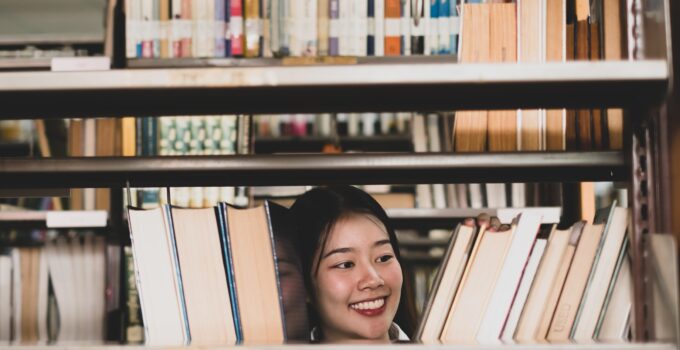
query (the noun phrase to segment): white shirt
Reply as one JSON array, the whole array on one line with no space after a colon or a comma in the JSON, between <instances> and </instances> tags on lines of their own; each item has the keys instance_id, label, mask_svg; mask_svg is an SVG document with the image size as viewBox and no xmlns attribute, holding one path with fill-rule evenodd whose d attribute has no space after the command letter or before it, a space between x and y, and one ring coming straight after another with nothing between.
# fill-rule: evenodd
<instances>
[{"instance_id":1,"label":"white shirt","mask_svg":"<svg viewBox=\"0 0 680 350\"><path fill-rule=\"evenodd\" d=\"M410 339L406 334L397 324L393 322L390 327L388 331L389 337L391 341L409 341ZM320 341L319 331L318 327L314 327L311 332L310 339L312 342L316 342Z\"/></svg>"}]
</instances>

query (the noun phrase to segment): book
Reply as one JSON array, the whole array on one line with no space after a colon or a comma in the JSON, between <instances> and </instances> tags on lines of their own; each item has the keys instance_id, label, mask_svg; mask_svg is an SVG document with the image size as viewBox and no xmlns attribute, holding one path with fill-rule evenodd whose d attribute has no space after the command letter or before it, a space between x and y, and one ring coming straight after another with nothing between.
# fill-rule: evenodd
<instances>
[{"instance_id":1,"label":"book","mask_svg":"<svg viewBox=\"0 0 680 350\"><path fill-rule=\"evenodd\" d=\"M478 241L468 262L469 268L467 268L453 302L440 337L441 341L446 343L463 344L476 343L477 332L487 309L488 303L497 281L499 274L503 267L507 250L511 243L516 224L511 229L498 232L483 231L479 233ZM485 230L484 226L479 230Z\"/></svg>"},{"instance_id":2,"label":"book","mask_svg":"<svg viewBox=\"0 0 680 350\"><path fill-rule=\"evenodd\" d=\"M454 232L440 266L434 279L429 298L422 314L418 329L416 331L414 338L425 343L432 343L437 342L450 307L452 303L465 267L466 263L475 240L475 227L471 226L459 225Z\"/></svg>"},{"instance_id":3,"label":"book","mask_svg":"<svg viewBox=\"0 0 680 350\"><path fill-rule=\"evenodd\" d=\"M513 300L519 287L525 267L528 261L538 233L542 218L541 214L525 212L519 215L516 226L513 232L510 244L505 254L503 265L490 298L485 312L476 335L477 339L480 343L497 343L499 338L502 334L503 327L511 309Z\"/></svg>"},{"instance_id":4,"label":"book","mask_svg":"<svg viewBox=\"0 0 680 350\"><path fill-rule=\"evenodd\" d=\"M153 209L143 210L128 207L128 216L133 254L135 261L136 277L144 321L145 335L145 345L185 345L189 343L190 338L181 282L172 229L171 216L168 206Z\"/></svg>"},{"instance_id":5,"label":"book","mask_svg":"<svg viewBox=\"0 0 680 350\"><path fill-rule=\"evenodd\" d=\"M136 344L144 342L144 332L141 308L135 275L135 267L132 249L130 246L124 246L124 253L125 279L123 284L125 296L125 302L123 326L123 341L127 344Z\"/></svg>"},{"instance_id":6,"label":"book","mask_svg":"<svg viewBox=\"0 0 680 350\"><path fill-rule=\"evenodd\" d=\"M401 5L400 0L384 0L385 7L384 14L384 56L397 56L401 55L400 31Z\"/></svg>"},{"instance_id":7,"label":"book","mask_svg":"<svg viewBox=\"0 0 680 350\"><path fill-rule=\"evenodd\" d=\"M11 340L11 322L12 294L10 291L12 286L12 259L8 251L0 252L0 310L4 311L0 313L0 345L9 345Z\"/></svg>"},{"instance_id":8,"label":"book","mask_svg":"<svg viewBox=\"0 0 680 350\"><path fill-rule=\"evenodd\" d=\"M532 249L531 254L528 260L515 296L509 313L502 332L501 339L504 343L512 343L517 326L522 312L526 304L527 299L538 268L544 254L547 243L547 238L537 238Z\"/></svg>"},{"instance_id":9,"label":"book","mask_svg":"<svg viewBox=\"0 0 680 350\"><path fill-rule=\"evenodd\" d=\"M557 305L546 339L551 342L569 342L571 330L573 326L577 311L583 296L587 282L595 257L604 228L604 224L587 224L584 228L576 250Z\"/></svg>"},{"instance_id":10,"label":"book","mask_svg":"<svg viewBox=\"0 0 680 350\"><path fill-rule=\"evenodd\" d=\"M226 235L228 236L234 283L234 288L237 294L237 303L239 312L238 319L242 332L243 342L247 344L281 344L285 339L282 305L279 296L280 287L276 272L274 249L272 241L273 235L268 218L269 204L259 207L244 209L238 209L234 207L224 206Z\"/></svg>"},{"instance_id":11,"label":"book","mask_svg":"<svg viewBox=\"0 0 680 350\"><path fill-rule=\"evenodd\" d=\"M178 261L182 280L187 316L191 338L191 345L224 345L235 344L237 340L227 282L227 277L222 255L215 208L187 209L171 207L172 222L177 248Z\"/></svg>"},{"instance_id":12,"label":"book","mask_svg":"<svg viewBox=\"0 0 680 350\"><path fill-rule=\"evenodd\" d=\"M519 320L513 338L519 342L532 342L539 338L538 331L542 317L548 307L548 300L552 290L556 289L561 291L561 283L555 283L559 275L558 272L570 241L572 229L558 230L554 224L548 240L546 249L537 271ZM575 247L576 241L572 246ZM565 273L563 277L566 277L566 270Z\"/></svg>"},{"instance_id":13,"label":"book","mask_svg":"<svg viewBox=\"0 0 680 350\"><path fill-rule=\"evenodd\" d=\"M626 55L624 51L626 37L623 35L624 15L623 7L620 1L616 0L602 0L603 12L603 23L602 23L604 34L604 60L620 60L624 59ZM623 109L606 109L606 118L608 134L608 149L615 150L619 150L623 148Z\"/></svg>"},{"instance_id":14,"label":"book","mask_svg":"<svg viewBox=\"0 0 680 350\"><path fill-rule=\"evenodd\" d=\"M575 320L575 324L570 337L577 341L588 341L592 340L598 320L604 304L606 295L608 291L625 238L628 222L628 209L616 207L616 200L612 207L599 210L595 218L595 223L604 223L605 227L588 284Z\"/></svg>"},{"instance_id":15,"label":"book","mask_svg":"<svg viewBox=\"0 0 680 350\"><path fill-rule=\"evenodd\" d=\"M632 310L633 300L633 283L630 265L628 246L629 239L625 238L614 274L607 293L604 304L593 335L593 338L600 341L615 342L626 341L628 338L628 332L630 329L630 318Z\"/></svg>"},{"instance_id":16,"label":"book","mask_svg":"<svg viewBox=\"0 0 680 350\"><path fill-rule=\"evenodd\" d=\"M678 261L676 238L672 235L668 234L650 234L649 250L651 258L650 260L651 270L654 271L651 277L652 283L651 290L652 306L654 313L652 320L655 333L655 339L661 341L672 342L677 340L677 336L680 323L678 319L678 271L677 264L669 263Z\"/></svg>"},{"instance_id":17,"label":"book","mask_svg":"<svg viewBox=\"0 0 680 350\"><path fill-rule=\"evenodd\" d=\"M280 292L280 296L283 307L283 311L285 331L285 338L287 342L304 342L309 341L310 331L307 308L308 294L304 285L304 279L300 259L294 248L295 228L289 216L288 210L284 207L271 202L267 202L269 220L274 240L274 249Z\"/></svg>"}]
</instances>

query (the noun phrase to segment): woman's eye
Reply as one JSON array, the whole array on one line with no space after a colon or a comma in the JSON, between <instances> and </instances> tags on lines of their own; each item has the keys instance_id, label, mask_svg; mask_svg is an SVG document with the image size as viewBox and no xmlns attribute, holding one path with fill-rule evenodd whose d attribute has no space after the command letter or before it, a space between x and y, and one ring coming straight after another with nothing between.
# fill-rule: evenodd
<instances>
[{"instance_id":1,"label":"woman's eye","mask_svg":"<svg viewBox=\"0 0 680 350\"><path fill-rule=\"evenodd\" d=\"M343 263L336 264L335 267L338 268L342 269L346 269L350 268L354 266L354 263L352 262L341 262Z\"/></svg>"},{"instance_id":2,"label":"woman's eye","mask_svg":"<svg viewBox=\"0 0 680 350\"><path fill-rule=\"evenodd\" d=\"M386 262L393 258L393 256L391 255L383 255L376 260L379 262Z\"/></svg>"}]
</instances>

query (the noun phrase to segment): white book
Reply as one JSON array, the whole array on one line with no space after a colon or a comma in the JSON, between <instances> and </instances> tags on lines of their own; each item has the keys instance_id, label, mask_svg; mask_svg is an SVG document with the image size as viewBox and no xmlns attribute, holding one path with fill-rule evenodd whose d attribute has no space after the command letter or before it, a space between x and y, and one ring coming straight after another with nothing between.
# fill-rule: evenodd
<instances>
[{"instance_id":1,"label":"white book","mask_svg":"<svg viewBox=\"0 0 680 350\"><path fill-rule=\"evenodd\" d=\"M573 229L565 230L558 230L553 226L542 260L534 278L534 282L529 293L514 333L514 339L520 342L532 342L536 340L544 313L548 307L554 308L554 305L550 306L550 294L553 293L552 287L560 274L559 270L569 242ZM545 334L538 337L543 339Z\"/></svg>"},{"instance_id":2,"label":"white book","mask_svg":"<svg viewBox=\"0 0 680 350\"><path fill-rule=\"evenodd\" d=\"M9 345L11 338L12 301L11 297L12 295L11 291L12 285L12 259L10 255L0 255L0 345Z\"/></svg>"},{"instance_id":3,"label":"white book","mask_svg":"<svg viewBox=\"0 0 680 350\"><path fill-rule=\"evenodd\" d=\"M505 189L505 184L501 183L487 183L486 188L487 206L490 208L502 208L507 207L507 201Z\"/></svg>"},{"instance_id":4,"label":"white book","mask_svg":"<svg viewBox=\"0 0 680 350\"><path fill-rule=\"evenodd\" d=\"M384 14L385 8L385 0L374 0L374 12L375 34L374 44L375 44L374 50L375 56L384 56L385 24L385 18Z\"/></svg>"},{"instance_id":5,"label":"white book","mask_svg":"<svg viewBox=\"0 0 680 350\"><path fill-rule=\"evenodd\" d=\"M513 337L528 296L538 268L546 248L547 243L547 239L537 239L532 250L531 255L522 276L519 288L512 304L512 307L505 325L501 339L505 342L509 343L513 341Z\"/></svg>"},{"instance_id":6,"label":"white book","mask_svg":"<svg viewBox=\"0 0 680 350\"><path fill-rule=\"evenodd\" d=\"M91 157L95 156L96 152L96 120L93 118L84 119L84 133L83 137L84 141L84 151L83 155L86 157ZM95 201L96 197L94 188L84 188L83 191L83 209L88 210L94 210L96 206Z\"/></svg>"},{"instance_id":7,"label":"white book","mask_svg":"<svg viewBox=\"0 0 680 350\"><path fill-rule=\"evenodd\" d=\"M411 55L411 20L412 22L411 13L411 0L401 0L401 5L402 13L400 27L400 34L403 39L402 46L403 56L407 56Z\"/></svg>"},{"instance_id":8,"label":"white book","mask_svg":"<svg viewBox=\"0 0 680 350\"><path fill-rule=\"evenodd\" d=\"M172 238L171 226L168 215L165 211L166 207L147 210L128 210L128 214L135 267L137 284L144 321L146 345L186 345L188 338L188 332L182 294L176 253Z\"/></svg>"},{"instance_id":9,"label":"white book","mask_svg":"<svg viewBox=\"0 0 680 350\"><path fill-rule=\"evenodd\" d=\"M677 337L680 332L680 321L678 317L679 298L678 293L678 269L677 264L668 262L678 262L676 237L671 234L663 234L655 233L649 235L650 243L649 249L651 257L650 261L653 274L651 277L652 283L652 298L654 314L652 319L653 323L655 339L660 342L677 342Z\"/></svg>"},{"instance_id":10,"label":"white book","mask_svg":"<svg viewBox=\"0 0 680 350\"><path fill-rule=\"evenodd\" d=\"M338 22L339 26L339 33L338 37L339 45L339 56L348 56L352 54L352 49L351 45L354 45L351 41L350 31L351 5L352 1L346 0L339 0L339 18Z\"/></svg>"},{"instance_id":11,"label":"white book","mask_svg":"<svg viewBox=\"0 0 680 350\"><path fill-rule=\"evenodd\" d=\"M542 220L541 214L525 212L520 215L518 224L505 257L503 266L495 285L494 290L490 297L489 302L477 333L476 338L480 343L493 344L498 343L502 330L511 308L513 299L519 287L523 271L526 265Z\"/></svg>"},{"instance_id":12,"label":"white book","mask_svg":"<svg viewBox=\"0 0 680 350\"><path fill-rule=\"evenodd\" d=\"M21 343L21 325L22 307L21 309L22 301L22 292L21 276L20 249L14 248L11 253L12 265L12 304L13 316L11 321L14 332L12 340L16 343Z\"/></svg>"},{"instance_id":13,"label":"white book","mask_svg":"<svg viewBox=\"0 0 680 350\"><path fill-rule=\"evenodd\" d=\"M126 47L126 58L136 58L137 52L137 37L139 32L137 15L133 9L136 7L131 4L137 0L125 0L124 5L124 9L126 16L125 21L126 29L125 27Z\"/></svg>"},{"instance_id":14,"label":"white book","mask_svg":"<svg viewBox=\"0 0 680 350\"><path fill-rule=\"evenodd\" d=\"M572 338L577 341L588 341L592 340L596 325L612 278L625 236L628 222L628 209L624 208L616 207L606 228L602 238L600 250L593 267L588 285L581 302L581 306L574 325Z\"/></svg>"},{"instance_id":15,"label":"white book","mask_svg":"<svg viewBox=\"0 0 680 350\"><path fill-rule=\"evenodd\" d=\"M378 114L374 113L363 113L361 114L362 124L362 135L367 136L374 136L375 134L375 124L378 119Z\"/></svg>"},{"instance_id":16,"label":"white book","mask_svg":"<svg viewBox=\"0 0 680 350\"><path fill-rule=\"evenodd\" d=\"M429 151L437 153L441 152L441 144L439 132L439 115L435 114L427 114L427 132L429 144L428 147ZM438 208L442 209L447 207L446 198L446 190L443 184L432 184L431 187L433 204L434 208Z\"/></svg>"},{"instance_id":17,"label":"white book","mask_svg":"<svg viewBox=\"0 0 680 350\"><path fill-rule=\"evenodd\" d=\"M469 199L470 207L478 209L484 207L482 191L481 184L477 183L469 184L468 183Z\"/></svg>"},{"instance_id":18,"label":"white book","mask_svg":"<svg viewBox=\"0 0 680 350\"><path fill-rule=\"evenodd\" d=\"M361 57L367 56L367 38L369 33L368 26L368 0L354 0L354 7L356 31L356 45L355 52L356 56Z\"/></svg>"},{"instance_id":19,"label":"white book","mask_svg":"<svg viewBox=\"0 0 680 350\"><path fill-rule=\"evenodd\" d=\"M512 193L511 198L512 207L526 207L526 187L524 183L511 183L511 189Z\"/></svg>"},{"instance_id":20,"label":"white book","mask_svg":"<svg viewBox=\"0 0 680 350\"><path fill-rule=\"evenodd\" d=\"M630 265L630 262L626 256L622 262L607 308L603 310L604 316L598 335L597 340L605 342L621 342L627 340L627 336L633 304L633 283Z\"/></svg>"},{"instance_id":21,"label":"white book","mask_svg":"<svg viewBox=\"0 0 680 350\"><path fill-rule=\"evenodd\" d=\"M107 223L108 215L107 211L101 210L94 211L48 211L46 214L46 226L49 228L73 228L86 227L90 228L97 227L106 227Z\"/></svg>"},{"instance_id":22,"label":"white book","mask_svg":"<svg viewBox=\"0 0 680 350\"><path fill-rule=\"evenodd\" d=\"M47 260L46 254L44 249L39 249L39 270L37 304L38 302L37 315L38 339L40 344L46 344L49 340L49 336L47 327L48 311L48 298L49 280ZM1 288L0 293L2 293Z\"/></svg>"},{"instance_id":23,"label":"white book","mask_svg":"<svg viewBox=\"0 0 680 350\"><path fill-rule=\"evenodd\" d=\"M351 136L359 136L360 123L361 119L360 114L356 113L350 113L348 116L348 135Z\"/></svg>"},{"instance_id":24,"label":"white book","mask_svg":"<svg viewBox=\"0 0 680 350\"><path fill-rule=\"evenodd\" d=\"M71 342L77 339L75 330L77 315L76 310L72 307L74 296L73 288L74 280L74 274L73 265L70 261L71 254L69 250L68 242L65 237L59 237L52 241L46 242L45 252L47 255L47 266L52 284L52 286L59 310L59 332L57 335L57 341L61 343Z\"/></svg>"},{"instance_id":25,"label":"white book","mask_svg":"<svg viewBox=\"0 0 680 350\"><path fill-rule=\"evenodd\" d=\"M100 296L106 294L106 266L107 262L106 253L106 239L102 236L97 236L93 238L93 277L93 294L94 298L93 307L93 339L98 342L105 340L106 328L106 299ZM114 249L114 251L119 252L119 250ZM113 261L120 261L113 259Z\"/></svg>"},{"instance_id":26,"label":"white book","mask_svg":"<svg viewBox=\"0 0 680 350\"><path fill-rule=\"evenodd\" d=\"M303 15L304 21L304 31L305 35L304 46L304 54L307 56L316 56L318 48L317 40L318 34L318 28L317 23L318 19L317 10L317 0L305 0L305 11Z\"/></svg>"},{"instance_id":27,"label":"white book","mask_svg":"<svg viewBox=\"0 0 680 350\"><path fill-rule=\"evenodd\" d=\"M453 301L460 282L474 242L475 234L475 228L467 226L459 226L458 232L452 243L450 255L446 255L440 268L444 270L440 273L438 271L436 279L439 278L439 285L433 285L432 294L426 309L427 314L425 323L422 326L422 331L419 339L425 343L432 342L437 340L444 325L448 312L442 312L442 310L448 311Z\"/></svg>"},{"instance_id":28,"label":"white book","mask_svg":"<svg viewBox=\"0 0 680 350\"><path fill-rule=\"evenodd\" d=\"M418 153L428 151L428 142L426 125L425 116L421 114L414 114L412 120L412 132L414 151ZM418 184L416 187L416 204L418 208L433 208L432 191L432 187L427 184Z\"/></svg>"},{"instance_id":29,"label":"white book","mask_svg":"<svg viewBox=\"0 0 680 350\"><path fill-rule=\"evenodd\" d=\"M432 32L431 16L430 12L430 0L421 0L425 3L423 4L424 8L424 14L422 18L421 18L424 42L423 44L424 50L424 55L431 55L431 48L433 44L432 36L431 32ZM436 43L436 39L434 42Z\"/></svg>"},{"instance_id":30,"label":"white book","mask_svg":"<svg viewBox=\"0 0 680 350\"><path fill-rule=\"evenodd\" d=\"M73 296L72 305L75 315L75 337L73 340L85 339L87 330L85 324L87 321L87 314L88 314L86 297L88 285L85 279L87 271L84 253L84 249L78 238L74 237L68 241L66 255L71 275L71 291Z\"/></svg>"}]
</instances>

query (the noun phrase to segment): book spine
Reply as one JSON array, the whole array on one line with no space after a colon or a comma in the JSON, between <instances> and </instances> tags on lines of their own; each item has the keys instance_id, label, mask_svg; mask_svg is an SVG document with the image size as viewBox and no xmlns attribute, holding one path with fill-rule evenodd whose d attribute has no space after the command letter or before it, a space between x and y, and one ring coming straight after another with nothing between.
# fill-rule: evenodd
<instances>
[{"instance_id":1,"label":"book spine","mask_svg":"<svg viewBox=\"0 0 680 350\"><path fill-rule=\"evenodd\" d=\"M446 0L451 2L449 4L450 15L449 19L450 21L449 26L450 42L449 46L451 54L458 54L458 43L460 31L460 18L457 6L456 5L456 0Z\"/></svg>"},{"instance_id":2,"label":"book spine","mask_svg":"<svg viewBox=\"0 0 680 350\"><path fill-rule=\"evenodd\" d=\"M318 4L317 13L317 50L319 56L329 56L329 30L330 0L319 0Z\"/></svg>"},{"instance_id":3,"label":"book spine","mask_svg":"<svg viewBox=\"0 0 680 350\"><path fill-rule=\"evenodd\" d=\"M225 57L226 53L225 48L225 0L214 0L214 17L215 21L212 33L214 38L214 52L213 57Z\"/></svg>"},{"instance_id":4,"label":"book spine","mask_svg":"<svg viewBox=\"0 0 680 350\"><path fill-rule=\"evenodd\" d=\"M385 32L385 18L384 13L385 7L384 0L375 0L374 6L375 36L374 45L375 43L374 51L376 56L384 56Z\"/></svg>"},{"instance_id":5,"label":"book spine","mask_svg":"<svg viewBox=\"0 0 680 350\"><path fill-rule=\"evenodd\" d=\"M411 39L411 50L412 54L416 55L420 55L424 54L424 28L425 24L424 11L424 0L412 0L414 5L416 6L412 6L412 15L414 19L411 22L411 27L410 31Z\"/></svg>"},{"instance_id":6,"label":"book spine","mask_svg":"<svg viewBox=\"0 0 680 350\"><path fill-rule=\"evenodd\" d=\"M411 55L411 41L410 37L411 15L411 8L409 0L401 0L401 10L400 31L400 35L401 55L406 56Z\"/></svg>"},{"instance_id":7,"label":"book spine","mask_svg":"<svg viewBox=\"0 0 680 350\"><path fill-rule=\"evenodd\" d=\"M367 33L366 52L367 56L375 56L375 35L376 31L375 24L375 0L368 0L367 7Z\"/></svg>"},{"instance_id":8,"label":"book spine","mask_svg":"<svg viewBox=\"0 0 680 350\"><path fill-rule=\"evenodd\" d=\"M243 17L243 8L240 0L231 0L230 3L230 24L229 22L231 37L231 56L235 57L239 57L244 55Z\"/></svg>"},{"instance_id":9,"label":"book spine","mask_svg":"<svg viewBox=\"0 0 680 350\"><path fill-rule=\"evenodd\" d=\"M450 20L451 16L450 5L450 0L438 0L439 6L438 12L439 16L438 25L438 54L446 55L451 53L451 35Z\"/></svg>"},{"instance_id":10,"label":"book spine","mask_svg":"<svg viewBox=\"0 0 680 350\"><path fill-rule=\"evenodd\" d=\"M428 28L428 40L427 38L428 45L426 49L429 55L437 55L438 53L439 35L438 31L439 13L439 4L440 0L428 0L430 3L429 9Z\"/></svg>"},{"instance_id":11,"label":"book spine","mask_svg":"<svg viewBox=\"0 0 680 350\"><path fill-rule=\"evenodd\" d=\"M224 0L224 34L223 32L224 39L225 57L232 57L232 38L230 21L231 15L231 0Z\"/></svg>"},{"instance_id":12,"label":"book spine","mask_svg":"<svg viewBox=\"0 0 680 350\"><path fill-rule=\"evenodd\" d=\"M340 0L330 0L329 13L329 55L333 56L337 56L340 54L339 52L340 18L339 19L340 11Z\"/></svg>"},{"instance_id":13,"label":"book spine","mask_svg":"<svg viewBox=\"0 0 680 350\"><path fill-rule=\"evenodd\" d=\"M245 11L244 15L245 21L245 57L261 57L261 31L262 26L260 14L260 7L259 0L244 0Z\"/></svg>"},{"instance_id":14,"label":"book spine","mask_svg":"<svg viewBox=\"0 0 680 350\"><path fill-rule=\"evenodd\" d=\"M124 342L127 344L139 344L144 342L144 331L139 294L137 287L135 271L135 266L131 247L124 247L125 277L125 289L126 303L124 323Z\"/></svg>"},{"instance_id":15,"label":"book spine","mask_svg":"<svg viewBox=\"0 0 680 350\"><path fill-rule=\"evenodd\" d=\"M366 0L356 0L354 3L354 13L356 34L355 43L355 55L361 57L367 56L367 49L368 27L368 4Z\"/></svg>"},{"instance_id":16,"label":"book spine","mask_svg":"<svg viewBox=\"0 0 680 350\"><path fill-rule=\"evenodd\" d=\"M400 35L400 28L401 6L400 0L385 0L385 47L385 56L398 56L401 54Z\"/></svg>"},{"instance_id":17,"label":"book spine","mask_svg":"<svg viewBox=\"0 0 680 350\"><path fill-rule=\"evenodd\" d=\"M231 241L229 237L228 222L226 213L228 209L227 203L220 203L216 209L218 211L217 216L219 224L225 269L227 277L229 289L229 294L232 307L233 318L237 341L239 343L243 343L243 330L241 324L236 285L234 276L233 263L231 251Z\"/></svg>"},{"instance_id":18,"label":"book spine","mask_svg":"<svg viewBox=\"0 0 680 350\"><path fill-rule=\"evenodd\" d=\"M191 0L181 0L181 20L180 24L181 28L180 30L181 44L181 57L192 57L193 53L192 47L194 43L192 41L192 20L193 16L192 11L192 5Z\"/></svg>"}]
</instances>

